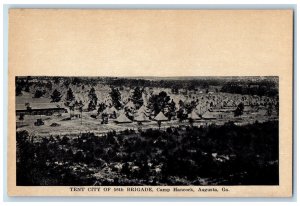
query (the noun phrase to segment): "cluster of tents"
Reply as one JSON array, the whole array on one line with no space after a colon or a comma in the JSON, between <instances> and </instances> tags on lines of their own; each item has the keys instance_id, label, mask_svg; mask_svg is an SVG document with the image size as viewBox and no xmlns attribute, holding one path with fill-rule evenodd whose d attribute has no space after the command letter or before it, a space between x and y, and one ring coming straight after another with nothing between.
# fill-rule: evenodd
<instances>
[{"instance_id":1,"label":"cluster of tents","mask_svg":"<svg viewBox=\"0 0 300 206\"><path fill-rule=\"evenodd\" d=\"M142 113L138 114L135 118L134 116L134 121L142 123L143 122L149 122L151 121L149 117L144 113ZM116 118L115 122L120 123L129 123L133 121L129 119L125 114L126 113L122 113ZM168 121L168 118L161 112L152 120L159 121Z\"/></svg>"},{"instance_id":2,"label":"cluster of tents","mask_svg":"<svg viewBox=\"0 0 300 206\"><path fill-rule=\"evenodd\" d=\"M114 119L115 123L130 123L134 121L140 123L154 121L161 122L165 121L169 121L169 119L161 110L158 114L154 115L153 112L151 113L147 106L143 105L136 111L132 109L135 108L134 104L130 103L132 101L130 101L123 107L125 108L121 110L117 110L114 106L110 107L106 107L106 109L102 111L101 115L102 117ZM216 119L216 115L212 114L215 112L207 111L200 115L196 109L195 109L190 113L188 115L188 119L192 120L209 119Z\"/></svg>"},{"instance_id":3,"label":"cluster of tents","mask_svg":"<svg viewBox=\"0 0 300 206\"><path fill-rule=\"evenodd\" d=\"M134 121L141 123L144 122L150 122L151 120L160 121L168 121L168 118L161 112L156 115L153 119L151 119L149 109L144 105L142 106L133 114L129 111L135 106L130 103L125 105L125 111L124 109L119 111L113 106L111 107L107 107L102 113L115 120L116 123L130 123ZM127 117L129 116L133 117L131 118ZM129 107L132 106L131 108Z\"/></svg>"},{"instance_id":4,"label":"cluster of tents","mask_svg":"<svg viewBox=\"0 0 300 206\"><path fill-rule=\"evenodd\" d=\"M267 97L261 98L255 96L245 95L239 95L235 94L231 95L213 95L210 94L201 96L201 102L197 99L195 102L197 106L191 111L187 112L187 110L179 105L178 101L175 101L177 109L181 107L181 109L186 116L188 120L206 120L221 119L225 117L229 117L233 116L233 112L236 108L239 103L243 103L245 107L245 110L250 108L250 105L261 103L270 102L275 100ZM133 101L130 100L126 103L124 105L122 110L117 110L114 106L108 107L101 113L104 114L109 118L112 119L117 123L129 123L134 121L140 123L144 122L157 121L166 121L171 120L166 115L168 108L165 108L157 114L156 114L147 107L147 101L146 97L144 103L137 111L136 106ZM182 103L189 104L191 103L189 97ZM173 115L171 119L175 121L176 117Z\"/></svg>"}]
</instances>

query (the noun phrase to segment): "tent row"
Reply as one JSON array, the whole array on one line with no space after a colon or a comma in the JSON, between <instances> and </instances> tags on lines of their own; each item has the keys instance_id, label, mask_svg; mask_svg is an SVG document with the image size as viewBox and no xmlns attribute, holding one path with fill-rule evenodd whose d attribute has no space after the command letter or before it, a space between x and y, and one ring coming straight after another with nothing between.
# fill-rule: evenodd
<instances>
[{"instance_id":1,"label":"tent row","mask_svg":"<svg viewBox=\"0 0 300 206\"><path fill-rule=\"evenodd\" d=\"M126 116L126 112L122 111L120 111L118 116L115 120L115 122L120 123L130 123L134 121L139 122L149 122L154 120L155 121L161 121L161 122L165 121L169 121L168 117L165 116L163 112L159 112L155 117L151 119L147 113L142 111L143 110L139 110L139 112L133 117L133 121ZM209 119L213 119L222 118L221 113L219 112L215 112L207 111L201 115L195 110L194 110L189 114L188 115L188 119L193 120Z\"/></svg>"},{"instance_id":2,"label":"tent row","mask_svg":"<svg viewBox=\"0 0 300 206\"><path fill-rule=\"evenodd\" d=\"M135 118L134 116L134 121L139 122L149 122L151 121L149 117L143 112L139 113ZM122 113L117 117L115 121L118 123L130 123L133 121L129 119L124 112ZM161 112L152 120L159 121L168 121L168 118Z\"/></svg>"}]
</instances>

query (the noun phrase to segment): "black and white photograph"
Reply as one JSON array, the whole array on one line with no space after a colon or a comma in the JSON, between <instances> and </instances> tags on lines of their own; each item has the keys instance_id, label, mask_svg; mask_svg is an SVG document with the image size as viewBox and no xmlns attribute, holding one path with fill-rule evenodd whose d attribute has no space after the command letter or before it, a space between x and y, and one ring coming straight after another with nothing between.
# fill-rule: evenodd
<instances>
[{"instance_id":1,"label":"black and white photograph","mask_svg":"<svg viewBox=\"0 0 300 206\"><path fill-rule=\"evenodd\" d=\"M291 197L293 193L293 155L294 149L293 128L293 18L295 13L293 9L199 9L146 9L140 8L124 9L78 8L59 8L41 9L11 8L8 12L8 104L7 117L8 123L6 151L7 159L7 186L8 196L26 196L139 197L213 198L260 197Z\"/></svg>"},{"instance_id":2,"label":"black and white photograph","mask_svg":"<svg viewBox=\"0 0 300 206\"><path fill-rule=\"evenodd\" d=\"M259 76L147 77L117 77L17 76L15 80L16 150L16 186L184 186L188 185L199 186L228 185L279 185L279 78L275 76Z\"/></svg>"}]
</instances>

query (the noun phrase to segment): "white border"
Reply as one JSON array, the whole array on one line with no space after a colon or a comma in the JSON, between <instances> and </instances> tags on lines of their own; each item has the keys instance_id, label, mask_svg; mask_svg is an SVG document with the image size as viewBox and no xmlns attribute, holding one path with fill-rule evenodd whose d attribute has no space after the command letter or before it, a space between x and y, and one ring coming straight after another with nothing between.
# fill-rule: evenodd
<instances>
[{"instance_id":1,"label":"white border","mask_svg":"<svg viewBox=\"0 0 300 206\"><path fill-rule=\"evenodd\" d=\"M150 4L162 5L163 4L173 4L173 6L177 8L182 7L194 7L186 4L197 4L201 3L204 8L212 8L215 6L219 8L221 3L226 9L233 6L240 7L245 6L249 8L261 7L269 7L263 4L272 4L271 7L276 7L276 3L279 9L284 4L293 4L297 6L297 1L293 0L277 1L265 0L266 1L258 0L248 1L229 0L224 3L224 0L199 1L191 0L153 0L149 1L131 0L116 0L112 1L106 0L71 0L29 0L25 1L19 0L2 0L0 9L1 21L1 38L3 39L4 30L3 25L3 6L6 4L22 4L14 6L34 7L36 6L32 4L45 5L41 7L74 7L93 7L97 4L103 4L96 7L106 6L113 7L114 4L117 8L119 4L129 4L128 6L135 4L139 5L138 7L143 7L140 5ZM0 130L1 132L0 145L1 150L0 155L0 169L1 173L0 180L1 185L0 192L3 197L6 190L3 188L6 177L3 176L3 171L4 159L6 156L2 150L6 136L3 136L4 126L7 126L7 116L3 115L0 121ZM172 205L180 204L184 201L199 201L199 198L188 198L176 199L174 200L180 203L173 202L174 198L155 199L149 200L149 198L111 198L102 200L107 201L124 201L128 200L133 202L122 203L122 205L131 205L138 201L172 201ZM0 75L1 84L0 85L0 114L6 114L4 106L7 106L7 97L3 95L7 95L7 76L3 75ZM204 204L213 205L218 204L213 202L227 201L223 198L221 199L215 198L201 198L201 201L211 201ZM273 202L274 205L282 205L281 200L265 198L260 200L262 203L255 202L254 204L265 205L267 201L277 201L277 203ZM299 74L298 73L296 68L297 64L295 60L295 103L298 102L299 98L298 91L296 87L296 81ZM258 201L250 198L244 199L238 198L235 200L229 197L228 201L251 201L242 203L245 204L253 205L253 201ZM7 205L15 204L29 205L41 204L36 202L34 203L26 202L28 203L14 202L3 202L3 198L1 198L2 204ZM66 201L64 198L39 198L38 201ZM297 120L298 112L296 109L297 105L295 104L295 123L298 124L294 126L300 128L300 124ZM1 48L1 57L0 59L3 66L3 71L5 71L4 62L4 52ZM222 205L227 205L238 204L238 202L222 202ZM22 201L37 201L35 198L27 198L25 199L18 199ZM66 198L70 201L80 201L80 198ZM293 171L298 171L299 164L299 158L295 158L297 161L297 168ZM75 202L71 205L82 205L84 202ZM5 42L1 40L0 47L4 48ZM297 202L288 202L287 205L295 205ZM89 201L99 201L99 199L89 198ZM296 27L299 28L299 22L297 17L297 23ZM298 185L299 180L295 180L294 184ZM284 201L298 201L294 198L293 200L282 200ZM64 205L67 203L54 203L60 205ZM299 42L295 42L295 50ZM49 202L45 205L54 205L50 202ZM90 203L89 204L99 205L99 203ZM297 139L297 134L295 130L295 139ZM295 196L298 196L298 190L296 192ZM73 5L75 4L84 4L86 5ZM298 55L297 53L295 58L298 59ZM297 146L299 146L299 141L297 141ZM194 6L199 8L200 5ZM296 150L294 154L298 154ZM151 205L154 203L149 203L147 204ZM71 3L72 5L66 5ZM237 4L235 5L229 5L231 4ZM7 74L7 72L3 74Z\"/></svg>"}]
</instances>

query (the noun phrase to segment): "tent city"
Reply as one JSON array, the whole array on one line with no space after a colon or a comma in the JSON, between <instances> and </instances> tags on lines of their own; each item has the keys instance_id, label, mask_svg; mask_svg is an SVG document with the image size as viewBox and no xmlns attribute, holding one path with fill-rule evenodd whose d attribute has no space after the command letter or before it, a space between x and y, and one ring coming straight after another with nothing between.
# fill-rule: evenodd
<instances>
[{"instance_id":1,"label":"tent city","mask_svg":"<svg viewBox=\"0 0 300 206\"><path fill-rule=\"evenodd\" d=\"M278 168L278 122L279 110L278 77L93 77L21 76L15 78L16 106L17 175L17 185L56 186L82 185L86 186L170 185L279 185Z\"/></svg>"}]
</instances>

